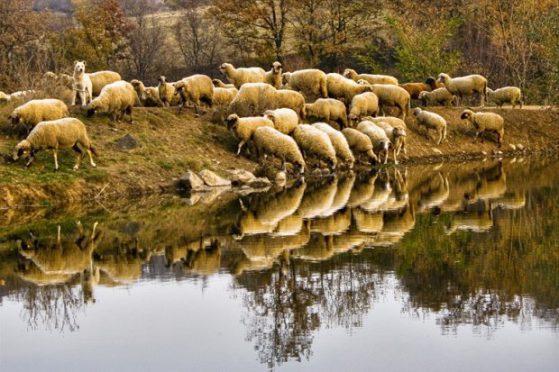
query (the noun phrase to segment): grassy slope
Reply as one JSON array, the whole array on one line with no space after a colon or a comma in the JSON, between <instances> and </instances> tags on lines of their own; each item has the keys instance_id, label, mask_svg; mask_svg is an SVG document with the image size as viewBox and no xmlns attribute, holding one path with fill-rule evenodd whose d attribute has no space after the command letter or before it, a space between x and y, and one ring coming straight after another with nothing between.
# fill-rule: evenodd
<instances>
[{"instance_id":1,"label":"grassy slope","mask_svg":"<svg viewBox=\"0 0 559 372\"><path fill-rule=\"evenodd\" d=\"M254 171L256 164L242 157L235 157L236 142L223 126L211 123L208 115L196 119L188 109L178 116L176 108L164 109L152 109L140 108L135 111L133 125L125 122L109 125L108 117L100 116L90 119L86 118L77 110L73 113L87 124L90 136L99 152L98 168L92 170L85 158L80 172L72 172L73 156L70 150L63 151L59 157L61 171L54 172L51 152L41 152L31 169L25 169L22 162L15 164L0 160L0 208L24 204L57 204L61 201L70 201L95 196L102 191L102 197L106 198L157 191L170 185L188 169L197 170L208 168L225 176L226 169L241 168ZM548 148L554 149L559 142L559 112L550 110L507 110L492 110L502 114L506 121L506 129L504 151L511 151L508 145L522 143L529 151L537 151ZM432 108L449 120L448 140L436 148L446 157L463 157L479 155L482 150L489 154L496 148L493 142L486 141L482 144L472 142L473 130L459 120L460 108ZM415 126L412 120L408 118L408 162L420 161L426 157L442 156L434 151L434 142ZM7 156L19 138L6 135L8 131L5 123L3 129L0 125L0 154ZM132 150L121 150L114 143L128 132L142 144L139 148Z\"/></svg>"}]
</instances>

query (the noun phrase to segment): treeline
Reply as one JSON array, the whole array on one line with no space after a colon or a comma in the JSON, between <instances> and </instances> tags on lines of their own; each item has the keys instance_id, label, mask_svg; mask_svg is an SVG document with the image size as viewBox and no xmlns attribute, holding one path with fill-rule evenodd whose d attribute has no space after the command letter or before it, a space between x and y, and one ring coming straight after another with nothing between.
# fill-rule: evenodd
<instances>
[{"instance_id":1,"label":"treeline","mask_svg":"<svg viewBox=\"0 0 559 372\"><path fill-rule=\"evenodd\" d=\"M86 59L90 69L114 69L129 77L136 77L152 84L161 73L174 80L192 72L218 75L217 67L223 60L240 65L260 65L267 68L274 60L282 61L286 70L315 67L328 71L342 71L346 66L365 72L392 74L402 81L422 81L443 71L454 75L477 73L487 76L492 88L508 85L521 86L529 103L557 104L559 93L559 8L556 0L417 0L412 2L395 0L119 0L58 1L6 0L0 3L0 27L3 37L0 41L0 90L28 88L35 80L32 74L49 70L68 71L75 59ZM65 13L31 10L31 9L62 9Z\"/></svg>"}]
</instances>

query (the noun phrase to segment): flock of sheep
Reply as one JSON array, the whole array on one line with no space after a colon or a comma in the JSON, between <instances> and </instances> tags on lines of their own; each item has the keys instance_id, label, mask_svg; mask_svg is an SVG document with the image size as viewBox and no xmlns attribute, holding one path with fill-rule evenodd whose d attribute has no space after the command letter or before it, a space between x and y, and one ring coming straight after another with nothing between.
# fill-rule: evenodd
<instances>
[{"instance_id":1,"label":"flock of sheep","mask_svg":"<svg viewBox=\"0 0 559 372\"><path fill-rule=\"evenodd\" d=\"M110 114L113 121L122 119L127 115L131 123L133 107L140 106L193 106L197 114L203 111L202 106L215 108L239 142L237 154L245 147L245 152L259 161L272 157L280 159L284 170L289 162L295 172L302 173L314 166L320 167L324 164L333 171L338 165L351 169L356 162L369 163L387 163L390 153L395 164L401 149L406 153L406 115L412 113L416 124L435 131L438 136L437 145L446 139L447 123L442 116L418 107L411 111L411 99L419 99L424 105L459 104L462 98L476 94L480 96L480 102L483 107L486 99L494 101L500 108L504 103L523 106L520 88L506 87L493 91L487 87L487 81L481 74L452 78L444 73L423 83L398 84L397 78L385 75L359 74L351 69L346 69L343 74L328 73L314 68L285 73L280 62L274 62L268 72L259 67L237 68L226 62L218 68L227 78L228 84L204 75L193 75L173 83L167 82L164 76L160 77L158 87L147 87L139 80L124 81L118 73L110 71L86 73L85 62L75 61L73 76L47 72L44 77L48 83L61 86L71 92L73 106L79 102L89 117L97 113ZM77 154L74 169L78 170L83 151L88 153L91 165L95 166L92 155L97 153L87 135L86 127L79 119L69 118L68 106L61 100L49 98L32 100L16 108L9 117L13 125L24 125L31 131L26 139L17 144L13 158L28 157L27 166L31 164L37 151L51 149L54 155L55 169L58 169L57 150L63 148L72 148ZM502 144L504 133L504 119L498 114L464 110L460 119L470 122L476 130L476 139L483 131L496 133L498 146ZM32 92L0 93L0 101L24 98ZM398 117L386 116L388 107L399 109ZM315 124L306 124L311 119Z\"/></svg>"}]
</instances>

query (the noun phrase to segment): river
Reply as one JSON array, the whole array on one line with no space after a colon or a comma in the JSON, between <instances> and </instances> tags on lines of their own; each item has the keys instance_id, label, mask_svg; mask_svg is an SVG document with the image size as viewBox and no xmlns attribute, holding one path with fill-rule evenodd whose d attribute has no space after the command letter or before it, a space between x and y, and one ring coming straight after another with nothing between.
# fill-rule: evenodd
<instances>
[{"instance_id":1,"label":"river","mask_svg":"<svg viewBox=\"0 0 559 372\"><path fill-rule=\"evenodd\" d=\"M556 371L559 363L559 166L554 158L527 158L389 168L364 174L331 177L315 183L296 182L287 188L240 196L222 192L201 196L156 196L133 201L8 211L0 219L0 371L53 370L110 371L137 370L237 370L408 371L412 370L451 371Z\"/></svg>"}]
</instances>

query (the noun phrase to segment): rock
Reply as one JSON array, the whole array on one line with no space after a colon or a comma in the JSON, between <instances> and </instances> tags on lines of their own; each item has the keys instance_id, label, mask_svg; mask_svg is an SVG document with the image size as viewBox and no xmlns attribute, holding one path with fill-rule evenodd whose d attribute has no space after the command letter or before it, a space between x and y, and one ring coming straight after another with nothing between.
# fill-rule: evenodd
<instances>
[{"instance_id":1,"label":"rock","mask_svg":"<svg viewBox=\"0 0 559 372\"><path fill-rule=\"evenodd\" d=\"M323 177L326 177L330 175L331 173L330 169L326 168L325 168L321 170L321 173Z\"/></svg>"},{"instance_id":2,"label":"rock","mask_svg":"<svg viewBox=\"0 0 559 372\"><path fill-rule=\"evenodd\" d=\"M281 171L277 173L275 177L275 183L281 186L285 185L287 180L287 177L285 172Z\"/></svg>"},{"instance_id":3,"label":"rock","mask_svg":"<svg viewBox=\"0 0 559 372\"><path fill-rule=\"evenodd\" d=\"M248 185L251 187L256 189L268 187L272 184L271 183L269 179L265 177L260 177L262 178L256 178L251 182Z\"/></svg>"},{"instance_id":4,"label":"rock","mask_svg":"<svg viewBox=\"0 0 559 372\"><path fill-rule=\"evenodd\" d=\"M124 150L129 150L134 149L140 147L140 145L139 141L130 134L128 133L119 139L115 141L115 144L119 149Z\"/></svg>"},{"instance_id":5,"label":"rock","mask_svg":"<svg viewBox=\"0 0 559 372\"><path fill-rule=\"evenodd\" d=\"M521 144L517 144L517 146L516 146L518 150L523 151L525 147Z\"/></svg>"},{"instance_id":6,"label":"rock","mask_svg":"<svg viewBox=\"0 0 559 372\"><path fill-rule=\"evenodd\" d=\"M487 156L487 152L485 151L481 151L481 154L485 156Z\"/></svg>"},{"instance_id":7,"label":"rock","mask_svg":"<svg viewBox=\"0 0 559 372\"><path fill-rule=\"evenodd\" d=\"M178 183L179 187L188 191L192 190L197 191L203 190L206 188L203 180L197 175L193 172L189 170L180 178Z\"/></svg>"},{"instance_id":8,"label":"rock","mask_svg":"<svg viewBox=\"0 0 559 372\"><path fill-rule=\"evenodd\" d=\"M437 154L441 155L443 154L442 151L436 148L431 149Z\"/></svg>"},{"instance_id":9,"label":"rock","mask_svg":"<svg viewBox=\"0 0 559 372\"><path fill-rule=\"evenodd\" d=\"M311 173L312 176L317 177L321 177L322 175L322 173L320 169L319 168L315 168Z\"/></svg>"},{"instance_id":10,"label":"rock","mask_svg":"<svg viewBox=\"0 0 559 372\"><path fill-rule=\"evenodd\" d=\"M230 187L231 185L231 181L223 178L219 176L210 170L205 169L201 171L200 171L198 175L208 187Z\"/></svg>"},{"instance_id":11,"label":"rock","mask_svg":"<svg viewBox=\"0 0 559 372\"><path fill-rule=\"evenodd\" d=\"M493 149L493 154L496 155L502 155L503 153L502 151L495 149L494 151Z\"/></svg>"},{"instance_id":12,"label":"rock","mask_svg":"<svg viewBox=\"0 0 559 372\"><path fill-rule=\"evenodd\" d=\"M236 186L240 186L250 184L250 183L255 181L257 178L254 174L248 171L240 169L235 169L233 170L228 170L228 172L231 176L230 178L232 185Z\"/></svg>"},{"instance_id":13,"label":"rock","mask_svg":"<svg viewBox=\"0 0 559 372\"><path fill-rule=\"evenodd\" d=\"M514 151L516 151L517 147L513 144L509 144L510 149Z\"/></svg>"}]
</instances>

